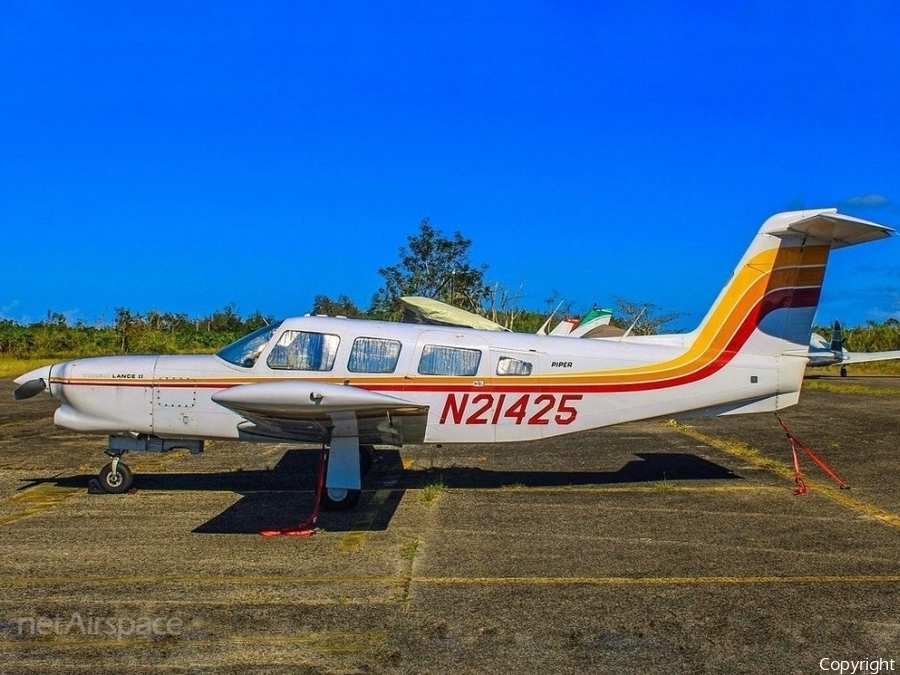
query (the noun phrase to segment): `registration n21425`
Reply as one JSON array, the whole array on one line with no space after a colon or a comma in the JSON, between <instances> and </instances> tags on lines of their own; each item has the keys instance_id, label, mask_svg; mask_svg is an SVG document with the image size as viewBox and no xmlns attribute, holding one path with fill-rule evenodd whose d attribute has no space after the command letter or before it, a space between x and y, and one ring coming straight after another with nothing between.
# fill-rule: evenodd
<instances>
[{"instance_id":1,"label":"registration n21425","mask_svg":"<svg viewBox=\"0 0 900 675\"><path fill-rule=\"evenodd\" d=\"M571 424L577 418L578 410L574 404L583 398L583 394L554 394L550 393L528 394L515 394L484 392L475 394L448 394L440 418L440 424L493 425L504 423L513 423L517 425L548 425L552 423L563 425Z\"/></svg>"}]
</instances>

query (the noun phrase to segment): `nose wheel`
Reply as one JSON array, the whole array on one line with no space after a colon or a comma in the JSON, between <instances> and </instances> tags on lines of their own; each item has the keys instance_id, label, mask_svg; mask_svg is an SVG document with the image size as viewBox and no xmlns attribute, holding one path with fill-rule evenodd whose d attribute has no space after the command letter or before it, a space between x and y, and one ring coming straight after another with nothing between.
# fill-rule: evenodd
<instances>
[{"instance_id":1,"label":"nose wheel","mask_svg":"<svg viewBox=\"0 0 900 675\"><path fill-rule=\"evenodd\" d=\"M117 457L114 457L112 461L103 467L98 474L98 480L103 490L108 493L113 494L122 494L128 491L131 487L133 483L133 475L128 466Z\"/></svg>"}]
</instances>

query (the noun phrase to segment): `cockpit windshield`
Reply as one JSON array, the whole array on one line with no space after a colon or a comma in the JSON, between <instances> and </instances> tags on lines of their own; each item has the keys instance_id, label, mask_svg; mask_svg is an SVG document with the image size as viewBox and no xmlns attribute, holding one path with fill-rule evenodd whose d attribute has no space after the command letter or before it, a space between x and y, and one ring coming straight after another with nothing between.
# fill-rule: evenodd
<instances>
[{"instance_id":1,"label":"cockpit windshield","mask_svg":"<svg viewBox=\"0 0 900 675\"><path fill-rule=\"evenodd\" d=\"M225 347L216 353L217 356L228 362L241 367L249 368L253 366L262 351L282 322L279 321L256 330Z\"/></svg>"}]
</instances>

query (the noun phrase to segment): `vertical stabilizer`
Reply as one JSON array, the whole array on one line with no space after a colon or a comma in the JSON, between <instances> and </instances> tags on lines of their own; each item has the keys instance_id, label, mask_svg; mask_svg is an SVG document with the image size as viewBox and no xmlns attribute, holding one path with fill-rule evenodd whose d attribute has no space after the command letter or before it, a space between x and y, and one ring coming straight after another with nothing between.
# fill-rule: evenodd
<instances>
[{"instance_id":1,"label":"vertical stabilizer","mask_svg":"<svg viewBox=\"0 0 900 675\"><path fill-rule=\"evenodd\" d=\"M725 352L743 352L767 356L779 356L785 354L806 354L829 254L832 249L888 237L893 232L890 228L837 213L836 209L787 212L774 215L763 224L723 290L697 330L692 335L695 346L719 347Z\"/></svg>"}]
</instances>

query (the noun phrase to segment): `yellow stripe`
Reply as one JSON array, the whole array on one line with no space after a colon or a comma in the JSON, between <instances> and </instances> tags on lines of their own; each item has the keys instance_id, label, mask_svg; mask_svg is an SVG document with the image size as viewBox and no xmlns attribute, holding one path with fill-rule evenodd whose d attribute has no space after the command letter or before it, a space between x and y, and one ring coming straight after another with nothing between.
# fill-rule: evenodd
<instances>
[{"instance_id":1,"label":"yellow stripe","mask_svg":"<svg viewBox=\"0 0 900 675\"><path fill-rule=\"evenodd\" d=\"M221 584L259 584L269 587L287 585L320 583L377 584L394 585L398 584L469 585L689 585L736 584L788 584L795 583L850 584L900 583L900 574L850 574L846 575L819 575L671 576L636 577L614 576L446 576L380 577L374 576L274 577L229 577L207 576L179 577L157 576L57 577L0 578L0 584L46 586L50 585L89 584L117 586L136 584L190 583L202 586Z\"/></svg>"},{"instance_id":2,"label":"yellow stripe","mask_svg":"<svg viewBox=\"0 0 900 675\"><path fill-rule=\"evenodd\" d=\"M5 499L1 503L21 504L25 507L22 511L0 518L0 525L6 525L47 510L65 501L84 490L80 488L59 487L51 483L44 483L28 488Z\"/></svg>"},{"instance_id":3,"label":"yellow stripe","mask_svg":"<svg viewBox=\"0 0 900 675\"><path fill-rule=\"evenodd\" d=\"M673 422L670 426L678 432L737 457L759 468L766 469L784 478L793 482L795 477L793 467L789 463L764 457L756 449L741 443L717 438L703 433L693 428ZM804 481L807 487L845 507L893 527L900 527L900 516L850 496L847 492L804 476Z\"/></svg>"},{"instance_id":4,"label":"yellow stripe","mask_svg":"<svg viewBox=\"0 0 900 675\"><path fill-rule=\"evenodd\" d=\"M369 502L366 506L366 511L362 517L353 524L353 528L342 540L338 547L338 551L342 553L357 552L360 550L368 534L372 524L377 516L380 508L391 494L391 490L387 489L381 489L376 491Z\"/></svg>"},{"instance_id":5,"label":"yellow stripe","mask_svg":"<svg viewBox=\"0 0 900 675\"><path fill-rule=\"evenodd\" d=\"M68 634L43 636L15 641L0 641L0 650L17 649L71 649L144 648L169 650L175 648L203 648L215 646L301 646L316 652L337 653L351 653L371 650L386 643L388 632L376 629L353 631L318 631L306 634L237 636L218 638L197 639L181 636L169 636L162 639L138 636L128 636L120 640L108 638L104 635L83 634L74 628Z\"/></svg>"},{"instance_id":6,"label":"yellow stripe","mask_svg":"<svg viewBox=\"0 0 900 675\"><path fill-rule=\"evenodd\" d=\"M347 575L321 576L223 576L201 575L131 575L127 576L95 576L29 577L0 577L0 588L4 585L32 585L53 586L80 585L185 584L208 585L221 584L232 585L258 584L263 586L301 584L396 584L409 582L406 578L386 576Z\"/></svg>"},{"instance_id":7,"label":"yellow stripe","mask_svg":"<svg viewBox=\"0 0 900 675\"><path fill-rule=\"evenodd\" d=\"M705 585L724 584L728 585L745 584L789 584L830 583L856 584L865 583L900 583L900 575L811 575L773 576L696 576L674 577L421 577L413 578L413 583L441 585L587 585L631 586L640 585Z\"/></svg>"}]
</instances>

